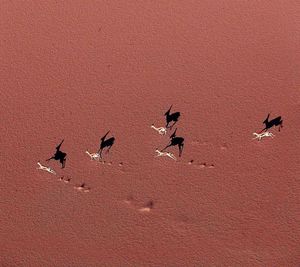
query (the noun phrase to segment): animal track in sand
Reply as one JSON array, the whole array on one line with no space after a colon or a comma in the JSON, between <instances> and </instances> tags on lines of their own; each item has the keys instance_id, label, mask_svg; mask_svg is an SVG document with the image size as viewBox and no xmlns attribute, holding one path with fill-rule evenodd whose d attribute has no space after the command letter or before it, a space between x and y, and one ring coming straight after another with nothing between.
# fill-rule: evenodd
<instances>
[{"instance_id":1,"label":"animal track in sand","mask_svg":"<svg viewBox=\"0 0 300 267\"><path fill-rule=\"evenodd\" d=\"M143 207L139 208L137 208L138 204L137 206L136 201L131 194L124 201L127 205L134 207L136 209L138 209L138 211L143 212L149 212L153 209L154 205L154 202L151 200L147 202L146 203Z\"/></svg>"},{"instance_id":2,"label":"animal track in sand","mask_svg":"<svg viewBox=\"0 0 300 267\"><path fill-rule=\"evenodd\" d=\"M82 184L74 186L74 189L80 192L82 192L86 193L90 192L90 190L91 188L86 186L85 182L84 184L83 182Z\"/></svg>"},{"instance_id":3,"label":"animal track in sand","mask_svg":"<svg viewBox=\"0 0 300 267\"><path fill-rule=\"evenodd\" d=\"M129 195L124 202L131 205L134 200L133 196L131 195Z\"/></svg>"},{"instance_id":4,"label":"animal track in sand","mask_svg":"<svg viewBox=\"0 0 300 267\"><path fill-rule=\"evenodd\" d=\"M111 161L100 160L99 163L109 165L111 166L115 164ZM124 165L123 162L119 162L118 165L120 167L122 167Z\"/></svg>"},{"instance_id":5,"label":"animal track in sand","mask_svg":"<svg viewBox=\"0 0 300 267\"><path fill-rule=\"evenodd\" d=\"M91 188L86 186L86 185L87 184L83 183L79 185L75 185L74 188L75 189L81 192L87 193L88 191L89 193ZM65 183L65 184L69 184L71 182L71 178L66 178L65 180L64 176L61 176L58 180Z\"/></svg>"},{"instance_id":6,"label":"animal track in sand","mask_svg":"<svg viewBox=\"0 0 300 267\"><path fill-rule=\"evenodd\" d=\"M86 192L90 192L91 188L86 186L86 185L87 184L83 183L79 185L75 185L74 188L75 189L81 192L88 193ZM71 180L73 179L69 178L65 178L65 176L60 176L58 179L59 182L62 182L66 184L67 186L67 184L71 184Z\"/></svg>"},{"instance_id":7,"label":"animal track in sand","mask_svg":"<svg viewBox=\"0 0 300 267\"><path fill-rule=\"evenodd\" d=\"M74 186L74 189L79 190L77 191L83 192L85 193L90 192L91 188L86 186L85 183L80 184L82 185L78 185ZM45 171L46 171L55 175L57 174L52 168L44 166L39 162L37 163L40 166L36 169L39 169ZM66 184L70 184L72 179L68 177L69 178L65 178L64 174L63 176L62 174L58 179L58 181L63 182ZM111 163L110 161L109 163Z\"/></svg>"},{"instance_id":8,"label":"animal track in sand","mask_svg":"<svg viewBox=\"0 0 300 267\"><path fill-rule=\"evenodd\" d=\"M219 148L222 150L227 150L228 149L228 145L226 144L221 144L223 145Z\"/></svg>"},{"instance_id":9,"label":"animal track in sand","mask_svg":"<svg viewBox=\"0 0 300 267\"><path fill-rule=\"evenodd\" d=\"M109 165L109 166L113 165L113 162L110 161L100 160L99 163Z\"/></svg>"},{"instance_id":10,"label":"animal track in sand","mask_svg":"<svg viewBox=\"0 0 300 267\"><path fill-rule=\"evenodd\" d=\"M86 153L90 156L91 160L89 161L94 161L100 164L103 164L111 166L115 164L111 161L107 161L103 159L100 158L97 153L89 153L87 150ZM119 165L121 167L123 166L123 162L119 162L118 166Z\"/></svg>"},{"instance_id":11,"label":"animal track in sand","mask_svg":"<svg viewBox=\"0 0 300 267\"><path fill-rule=\"evenodd\" d=\"M64 182L66 184L70 183L71 179L71 178L64 179L64 176L62 176L57 180Z\"/></svg>"},{"instance_id":12,"label":"animal track in sand","mask_svg":"<svg viewBox=\"0 0 300 267\"><path fill-rule=\"evenodd\" d=\"M151 199L151 201L148 201L145 206L139 209L139 211L144 212L149 212L153 209L154 205L154 203Z\"/></svg>"},{"instance_id":13,"label":"animal track in sand","mask_svg":"<svg viewBox=\"0 0 300 267\"><path fill-rule=\"evenodd\" d=\"M195 165L194 160L190 160L188 163L189 165L193 165L197 168L202 168L200 169L205 168L215 168L215 165L213 164L209 164L205 162L200 163L196 163Z\"/></svg>"},{"instance_id":14,"label":"animal track in sand","mask_svg":"<svg viewBox=\"0 0 300 267\"><path fill-rule=\"evenodd\" d=\"M205 163L199 163L201 164L197 165L197 167L202 168L214 168L215 167L214 164L208 164L204 162Z\"/></svg>"}]
</instances>

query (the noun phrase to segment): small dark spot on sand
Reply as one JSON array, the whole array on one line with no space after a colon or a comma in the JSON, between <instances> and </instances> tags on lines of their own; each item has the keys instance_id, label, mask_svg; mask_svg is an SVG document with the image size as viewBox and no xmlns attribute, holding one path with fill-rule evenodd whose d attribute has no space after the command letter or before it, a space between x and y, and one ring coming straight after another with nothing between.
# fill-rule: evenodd
<instances>
[{"instance_id":1,"label":"small dark spot on sand","mask_svg":"<svg viewBox=\"0 0 300 267\"><path fill-rule=\"evenodd\" d=\"M131 195L127 196L127 197L125 201L126 203L130 204L134 199L132 195Z\"/></svg>"},{"instance_id":2,"label":"small dark spot on sand","mask_svg":"<svg viewBox=\"0 0 300 267\"><path fill-rule=\"evenodd\" d=\"M149 201L148 203L147 201L146 207L152 209L154 205L153 201Z\"/></svg>"},{"instance_id":3,"label":"small dark spot on sand","mask_svg":"<svg viewBox=\"0 0 300 267\"><path fill-rule=\"evenodd\" d=\"M205 163L201 163L200 166L202 168L206 167L208 165Z\"/></svg>"},{"instance_id":4,"label":"small dark spot on sand","mask_svg":"<svg viewBox=\"0 0 300 267\"><path fill-rule=\"evenodd\" d=\"M151 201L148 201L144 207L139 209L139 211L144 212L149 212L153 209L154 205L154 203L151 199Z\"/></svg>"},{"instance_id":5,"label":"small dark spot on sand","mask_svg":"<svg viewBox=\"0 0 300 267\"><path fill-rule=\"evenodd\" d=\"M221 150L227 150L228 148L227 144L224 144L221 146Z\"/></svg>"}]
</instances>

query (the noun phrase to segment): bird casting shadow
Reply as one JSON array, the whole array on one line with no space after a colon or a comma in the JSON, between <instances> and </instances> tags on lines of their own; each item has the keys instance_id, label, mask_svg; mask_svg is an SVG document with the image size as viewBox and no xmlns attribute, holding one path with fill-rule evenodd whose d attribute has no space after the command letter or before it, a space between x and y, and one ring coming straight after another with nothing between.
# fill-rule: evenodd
<instances>
[{"instance_id":1,"label":"bird casting shadow","mask_svg":"<svg viewBox=\"0 0 300 267\"><path fill-rule=\"evenodd\" d=\"M109 152L110 148L111 148L115 141L115 138L114 137L108 138L110 139L105 140L106 137L110 131L109 131L99 140L101 140L100 147L98 151L98 153L100 156L101 159L102 157L102 153L103 149L107 147L108 148L107 152Z\"/></svg>"},{"instance_id":2,"label":"bird casting shadow","mask_svg":"<svg viewBox=\"0 0 300 267\"><path fill-rule=\"evenodd\" d=\"M166 128L171 130L172 128L177 122L180 116L180 112L177 112L170 114L172 106L171 104L171 106L167 112L165 113L166 119ZM170 127L169 125L172 121L173 123Z\"/></svg>"},{"instance_id":3,"label":"bird casting shadow","mask_svg":"<svg viewBox=\"0 0 300 267\"><path fill-rule=\"evenodd\" d=\"M176 137L176 135L177 127L174 132L170 137L170 139L171 139L169 144L162 150L160 151L163 151L169 147L174 146L178 146L179 150L179 157L181 157L184 145L184 138L180 137Z\"/></svg>"},{"instance_id":4,"label":"bird casting shadow","mask_svg":"<svg viewBox=\"0 0 300 267\"><path fill-rule=\"evenodd\" d=\"M65 166L66 158L67 154L61 151L60 152L60 148L62 144L64 141L64 139L63 139L60 144L56 147L56 150L55 155L45 161L50 161L51 159L58 160L59 160L62 165L62 168L66 167Z\"/></svg>"},{"instance_id":5,"label":"bird casting shadow","mask_svg":"<svg viewBox=\"0 0 300 267\"><path fill-rule=\"evenodd\" d=\"M274 119L270 121L269 120L270 113L269 113L265 121L263 121L263 124L265 124L265 128L259 132L262 133L262 132L267 130L274 126L279 126L279 132L282 127L283 127L282 123L283 125L283 119L282 121L281 116L279 116Z\"/></svg>"}]
</instances>

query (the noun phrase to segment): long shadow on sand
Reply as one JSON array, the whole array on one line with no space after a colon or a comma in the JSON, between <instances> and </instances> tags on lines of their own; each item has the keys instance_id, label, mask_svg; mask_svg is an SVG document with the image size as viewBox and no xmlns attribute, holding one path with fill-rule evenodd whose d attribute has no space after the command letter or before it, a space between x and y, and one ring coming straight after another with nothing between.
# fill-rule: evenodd
<instances>
[{"instance_id":1,"label":"long shadow on sand","mask_svg":"<svg viewBox=\"0 0 300 267\"><path fill-rule=\"evenodd\" d=\"M98 153L100 156L101 159L102 157L102 152L104 148L108 148L107 152L109 152L110 148L111 148L115 141L115 138L113 137L110 138L105 140L106 137L110 131L109 131L99 140L101 140L100 147L98 151Z\"/></svg>"},{"instance_id":2,"label":"long shadow on sand","mask_svg":"<svg viewBox=\"0 0 300 267\"><path fill-rule=\"evenodd\" d=\"M169 144L163 149L160 151L163 151L169 147L174 146L178 146L179 150L179 157L181 157L184 145L184 138L180 137L177 137L176 135L177 127L174 132L170 137L170 139L171 139Z\"/></svg>"},{"instance_id":3,"label":"long shadow on sand","mask_svg":"<svg viewBox=\"0 0 300 267\"><path fill-rule=\"evenodd\" d=\"M180 116L180 112L170 113L171 112L172 104L171 106L167 112L165 113L166 121L166 128L171 130L172 128L177 122ZM174 123L172 125L168 125L172 122Z\"/></svg>"},{"instance_id":4,"label":"long shadow on sand","mask_svg":"<svg viewBox=\"0 0 300 267\"><path fill-rule=\"evenodd\" d=\"M279 116L275 118L270 121L269 122L270 112L267 117L263 123L264 125L265 123L265 128L263 130L262 129L260 133L262 133L262 132L267 130L274 126L279 126L279 132L282 127L283 127L282 123L283 125L283 121L281 117L282 116Z\"/></svg>"},{"instance_id":5,"label":"long shadow on sand","mask_svg":"<svg viewBox=\"0 0 300 267\"><path fill-rule=\"evenodd\" d=\"M60 144L56 147L56 150L55 155L45 161L50 161L52 159L60 161L61 165L62 163L62 168L66 167L65 166L66 158L67 154L61 151L60 152L60 148L62 144L64 141L63 139Z\"/></svg>"}]
</instances>

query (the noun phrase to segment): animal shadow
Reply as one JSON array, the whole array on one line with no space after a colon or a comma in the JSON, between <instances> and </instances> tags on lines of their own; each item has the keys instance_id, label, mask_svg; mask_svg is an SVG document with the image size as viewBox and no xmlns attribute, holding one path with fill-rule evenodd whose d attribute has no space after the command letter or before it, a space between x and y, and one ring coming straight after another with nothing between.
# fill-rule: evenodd
<instances>
[{"instance_id":1,"label":"animal shadow","mask_svg":"<svg viewBox=\"0 0 300 267\"><path fill-rule=\"evenodd\" d=\"M177 137L176 135L177 127L174 132L170 137L170 139L171 139L169 144L163 149L160 151L163 151L169 147L174 146L178 146L179 150L179 157L181 157L184 145L184 138L180 137Z\"/></svg>"},{"instance_id":2,"label":"animal shadow","mask_svg":"<svg viewBox=\"0 0 300 267\"><path fill-rule=\"evenodd\" d=\"M172 106L171 104L171 106L167 112L165 113L166 121L166 128L171 130L173 126L177 123L180 116L180 112L177 112L170 114ZM169 125L172 121L173 123L173 124L169 126Z\"/></svg>"},{"instance_id":3,"label":"animal shadow","mask_svg":"<svg viewBox=\"0 0 300 267\"><path fill-rule=\"evenodd\" d=\"M108 148L107 152L109 152L110 148L111 148L115 141L115 138L113 137L110 138L105 140L106 137L110 131L109 131L99 140L101 140L100 147L98 151L98 153L100 156L101 159L102 157L102 152L104 148Z\"/></svg>"},{"instance_id":4,"label":"animal shadow","mask_svg":"<svg viewBox=\"0 0 300 267\"><path fill-rule=\"evenodd\" d=\"M259 133L263 133L262 132L267 130L274 126L279 126L279 132L282 127L283 127L282 123L283 125L283 121L281 117L282 116L279 116L275 118L270 121L269 122L270 112L267 117L263 123L264 125L265 123L265 128Z\"/></svg>"},{"instance_id":5,"label":"animal shadow","mask_svg":"<svg viewBox=\"0 0 300 267\"><path fill-rule=\"evenodd\" d=\"M62 144L64 141L64 139L63 139L60 144L56 147L56 150L55 155L45 161L50 161L51 159L58 160L59 160L62 165L62 168L66 167L65 166L66 158L67 154L61 151L60 152L60 148Z\"/></svg>"}]
</instances>

